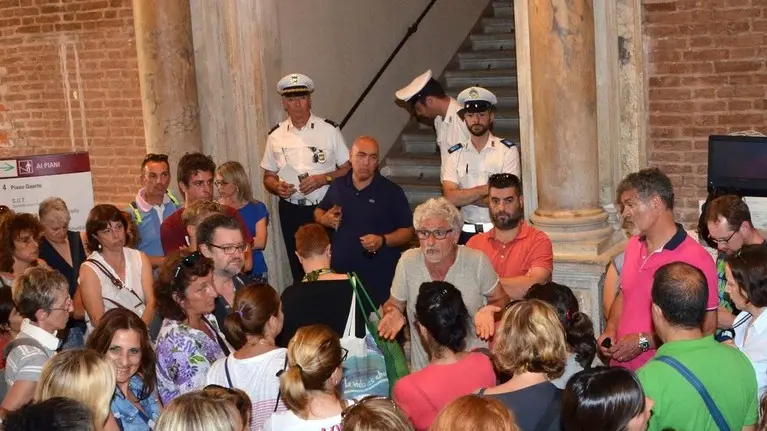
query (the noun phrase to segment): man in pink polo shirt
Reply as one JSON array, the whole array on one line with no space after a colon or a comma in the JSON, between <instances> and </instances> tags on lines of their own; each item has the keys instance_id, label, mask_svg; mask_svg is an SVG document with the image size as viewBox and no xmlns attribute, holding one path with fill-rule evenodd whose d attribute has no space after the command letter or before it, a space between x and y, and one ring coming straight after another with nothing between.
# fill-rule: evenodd
<instances>
[{"instance_id":1,"label":"man in pink polo shirt","mask_svg":"<svg viewBox=\"0 0 767 431\"><path fill-rule=\"evenodd\" d=\"M499 277L502 287L511 300L522 299L532 285L546 282L550 280L553 267L553 256L552 243L546 234L527 224L524 220L523 198L521 181L516 175L509 173L492 174L488 180L489 193L488 198L488 208L494 228L487 232L474 235L465 246L481 251L488 256Z\"/></svg>"},{"instance_id":2,"label":"man in pink polo shirt","mask_svg":"<svg viewBox=\"0 0 767 431\"><path fill-rule=\"evenodd\" d=\"M655 271L663 265L673 262L685 262L700 269L706 277L708 288L707 312L702 328L704 335L712 334L715 328L718 304L716 267L711 256L696 240L687 235L682 226L675 223L673 216L674 194L672 185L668 177L655 167L630 174L619 184L617 194L623 210L622 216L634 224L641 234L629 239L625 249L625 261L620 277L620 290L610 311L605 329L598 341L602 355L610 359L610 366L622 366L635 371L654 356L660 342L655 333L652 322L651 309L652 304L651 291ZM608 348L605 339L611 339Z\"/></svg>"}]
</instances>

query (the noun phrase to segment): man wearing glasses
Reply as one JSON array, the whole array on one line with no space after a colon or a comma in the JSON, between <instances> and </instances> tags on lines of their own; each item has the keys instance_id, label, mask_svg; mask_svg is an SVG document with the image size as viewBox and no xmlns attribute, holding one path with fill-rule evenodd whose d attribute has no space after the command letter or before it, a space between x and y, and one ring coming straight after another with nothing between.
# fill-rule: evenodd
<instances>
[{"instance_id":1,"label":"man wearing glasses","mask_svg":"<svg viewBox=\"0 0 767 431\"><path fill-rule=\"evenodd\" d=\"M334 178L345 175L350 168L348 148L336 124L331 121L315 116L311 111L311 94L314 89L313 81L303 74L289 74L278 82L278 91L282 97L282 105L289 117L271 129L260 166L264 169L263 184L268 191L280 199L278 208L282 233L294 281L302 280L304 273L295 253L295 234L300 226L314 221L314 210L323 198Z\"/></svg>"},{"instance_id":2,"label":"man wearing glasses","mask_svg":"<svg viewBox=\"0 0 767 431\"><path fill-rule=\"evenodd\" d=\"M745 245L763 245L767 247L767 243L757 229L753 227L750 211L746 203L738 195L725 195L714 199L707 206L705 217L707 227L709 231L709 239L716 244L719 254L716 261L718 280L719 307L717 315L717 328L722 329L732 328L735 317L733 313L733 306L725 293L726 280L724 259L728 255L738 252Z\"/></svg>"},{"instance_id":3,"label":"man wearing glasses","mask_svg":"<svg viewBox=\"0 0 767 431\"><path fill-rule=\"evenodd\" d=\"M712 335L716 327L718 302L716 269L712 257L696 240L689 236L681 225L675 223L673 214L674 198L673 187L668 177L656 168L649 168L630 174L622 180L617 189L617 196L623 209L622 216L635 225L640 234L633 237L626 244L623 268L620 275L620 290L611 308L604 331L598 341L600 352L606 357L611 359L610 366L621 366L635 371L655 356L660 340L654 330L651 316L653 276L657 270L668 263L683 262L700 269L705 276L708 287L708 297L704 322L701 328L704 335Z\"/></svg>"},{"instance_id":4,"label":"man wearing glasses","mask_svg":"<svg viewBox=\"0 0 767 431\"><path fill-rule=\"evenodd\" d=\"M221 329L225 328L224 321L227 315L231 313L231 307L234 303L235 292L245 286L247 281L240 276L245 262L245 253L248 248L246 239L243 235L237 220L230 216L223 214L215 214L207 217L196 228L196 239L200 253L213 261L213 284L217 293L216 304L214 314Z\"/></svg>"},{"instance_id":5,"label":"man wearing glasses","mask_svg":"<svg viewBox=\"0 0 767 431\"><path fill-rule=\"evenodd\" d=\"M405 251L397 264L389 300L383 306L384 315L378 326L380 337L393 340L405 324L405 314L410 324L411 348L411 371L418 371L429 363L429 358L415 323L415 308L421 285L425 282L444 281L451 283L460 291L468 312L474 319L466 339L466 351L488 345L479 338L489 334L483 322L488 322L492 332L493 312L499 308L483 306L489 304L501 308L508 300L488 257L480 251L457 245L462 222L460 212L443 197L430 199L416 208L413 220L420 247Z\"/></svg>"},{"instance_id":6,"label":"man wearing glasses","mask_svg":"<svg viewBox=\"0 0 767 431\"><path fill-rule=\"evenodd\" d=\"M141 179L142 187L137 194L135 199L129 206L128 211L139 230L140 242L137 249L147 254L153 267L159 266L165 258L161 240L160 231L162 222L177 210L181 205L179 201L168 188L171 180L169 163L167 155L150 153L144 159L141 166Z\"/></svg>"},{"instance_id":7,"label":"man wearing glasses","mask_svg":"<svg viewBox=\"0 0 767 431\"><path fill-rule=\"evenodd\" d=\"M466 244L469 239L478 233L486 232L493 228L488 207L488 176L497 173L509 173L520 177L520 157L516 144L509 140L496 137L489 131L492 126L497 98L492 92L480 87L471 87L459 93L458 100L462 107L458 114L466 124L471 135L469 139L454 144L447 150L448 156L442 166L442 188L444 197L461 210L464 223L461 229L459 244Z\"/></svg>"}]
</instances>

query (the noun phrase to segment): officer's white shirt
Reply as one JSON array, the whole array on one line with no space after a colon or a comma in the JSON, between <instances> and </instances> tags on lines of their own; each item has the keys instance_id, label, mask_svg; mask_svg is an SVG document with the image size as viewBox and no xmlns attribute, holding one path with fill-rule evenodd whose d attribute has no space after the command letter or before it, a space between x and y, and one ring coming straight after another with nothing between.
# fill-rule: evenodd
<instances>
[{"instance_id":1,"label":"officer's white shirt","mask_svg":"<svg viewBox=\"0 0 767 431\"><path fill-rule=\"evenodd\" d=\"M311 114L307 124L301 129L294 126L289 118L282 122L268 136L266 147L260 166L267 171L277 172L288 163L300 174L306 173L310 175L323 174L334 171L337 167L349 161L349 150L339 129L321 118ZM298 190L291 196L289 200L306 199L315 204L322 200L329 186L325 185L304 197Z\"/></svg>"},{"instance_id":2,"label":"officer's white shirt","mask_svg":"<svg viewBox=\"0 0 767 431\"><path fill-rule=\"evenodd\" d=\"M457 113L463 108L455 99L451 98L449 107L444 118L438 115L434 120L434 124L437 137L437 143L440 149L441 161L441 166L445 165L448 155L447 150L456 144L466 142L470 139L470 134L465 123Z\"/></svg>"},{"instance_id":3,"label":"officer's white shirt","mask_svg":"<svg viewBox=\"0 0 767 431\"><path fill-rule=\"evenodd\" d=\"M510 147L500 141L502 139L490 134L488 140L480 153L469 139L463 142L461 148L454 151L448 155L447 161L442 165L441 179L456 184L460 189L464 189L486 184L490 175L498 173L511 173L520 176L520 157L517 145ZM468 205L461 208L462 216L465 222L475 224L491 222L488 208L472 205Z\"/></svg>"}]
</instances>

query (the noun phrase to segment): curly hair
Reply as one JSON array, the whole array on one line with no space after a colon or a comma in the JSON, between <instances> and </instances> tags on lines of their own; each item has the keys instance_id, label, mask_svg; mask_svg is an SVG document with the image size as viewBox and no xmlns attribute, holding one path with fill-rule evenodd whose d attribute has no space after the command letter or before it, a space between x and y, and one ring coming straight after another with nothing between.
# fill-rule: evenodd
<instances>
[{"instance_id":1,"label":"curly hair","mask_svg":"<svg viewBox=\"0 0 767 431\"><path fill-rule=\"evenodd\" d=\"M455 235L459 234L463 224L463 220L460 211L451 203L442 196L437 198L431 198L416 207L413 216L413 223L416 230L420 229L424 218L437 217L444 218L450 225Z\"/></svg>"},{"instance_id":2,"label":"curly hair","mask_svg":"<svg viewBox=\"0 0 767 431\"><path fill-rule=\"evenodd\" d=\"M10 213L13 215L8 216L0 227L0 271L8 272L12 272L14 261L14 241L19 239L22 234L27 233L36 241L39 241L43 232L43 228L38 219L35 215L26 213Z\"/></svg>"},{"instance_id":3,"label":"curly hair","mask_svg":"<svg viewBox=\"0 0 767 431\"><path fill-rule=\"evenodd\" d=\"M657 168L646 168L628 175L618 184L616 196L619 203L622 195L627 192L632 190L636 191L642 201L647 201L657 195L663 202L668 210L673 210L674 206L674 190L671 182L667 175Z\"/></svg>"},{"instance_id":4,"label":"curly hair","mask_svg":"<svg viewBox=\"0 0 767 431\"><path fill-rule=\"evenodd\" d=\"M198 278L208 276L213 270L213 261L198 252L192 253L188 251L182 250L168 256L159 270L158 276L154 284L154 288L158 312L164 318L179 321L186 320L186 313L178 303L186 297L186 290L192 282Z\"/></svg>"},{"instance_id":5,"label":"curly hair","mask_svg":"<svg viewBox=\"0 0 767 431\"><path fill-rule=\"evenodd\" d=\"M214 174L216 167L215 163L210 156L198 152L187 153L182 156L178 163L177 170L177 180L182 183L187 187L189 186L189 182L190 178L199 172L208 172L212 175Z\"/></svg>"}]
</instances>

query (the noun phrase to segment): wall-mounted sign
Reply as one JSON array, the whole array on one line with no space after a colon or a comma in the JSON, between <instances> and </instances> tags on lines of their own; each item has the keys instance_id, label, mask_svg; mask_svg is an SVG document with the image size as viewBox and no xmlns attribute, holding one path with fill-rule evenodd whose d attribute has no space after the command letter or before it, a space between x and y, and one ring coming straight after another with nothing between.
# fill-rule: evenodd
<instances>
[{"instance_id":1,"label":"wall-mounted sign","mask_svg":"<svg viewBox=\"0 0 767 431\"><path fill-rule=\"evenodd\" d=\"M66 202L71 214L70 230L84 230L88 214L94 204L92 178L90 170L89 156L87 152L74 153L27 156L10 159L0 159L0 204L6 205L15 211L37 214L39 205L44 199L53 196L59 197Z\"/></svg>"}]
</instances>

